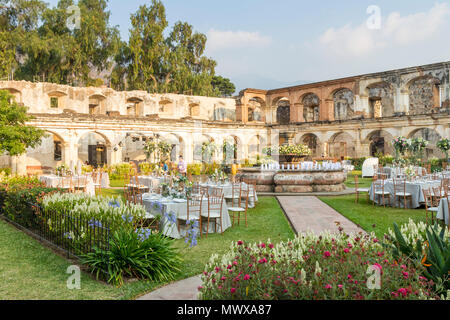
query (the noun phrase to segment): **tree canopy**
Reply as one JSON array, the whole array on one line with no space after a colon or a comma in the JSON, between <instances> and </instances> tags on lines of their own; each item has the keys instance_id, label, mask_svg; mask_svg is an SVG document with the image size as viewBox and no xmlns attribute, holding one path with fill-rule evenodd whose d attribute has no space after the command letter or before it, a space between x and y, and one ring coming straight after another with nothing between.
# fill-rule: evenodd
<instances>
[{"instance_id":1,"label":"tree canopy","mask_svg":"<svg viewBox=\"0 0 450 320\"><path fill-rule=\"evenodd\" d=\"M27 114L27 107L18 105L15 101L13 96L9 92L4 90L0 90L0 154L7 152L9 155L14 156L19 155L24 153L28 147L34 148L41 143L41 139L45 134L43 130L30 126L24 124L33 118Z\"/></svg>"},{"instance_id":2,"label":"tree canopy","mask_svg":"<svg viewBox=\"0 0 450 320\"><path fill-rule=\"evenodd\" d=\"M152 0L150 4L143 5L130 17L132 25L128 42L121 40L117 26L111 26L107 0L79 0L76 5L79 9L79 26L74 27L69 24L75 13L70 10L75 4L75 0L59 0L57 7L50 7L42 0L0 0L0 79L12 74L16 80L43 81L64 84L86 86L99 84L98 78L102 78L116 90L143 90L153 93L174 93L211 96L230 95L231 82L221 77L219 86L215 77L216 61L204 55L207 39L205 34L194 31L194 27L186 22L178 21L168 30L169 26L164 5L160 0Z\"/></svg>"}]
</instances>

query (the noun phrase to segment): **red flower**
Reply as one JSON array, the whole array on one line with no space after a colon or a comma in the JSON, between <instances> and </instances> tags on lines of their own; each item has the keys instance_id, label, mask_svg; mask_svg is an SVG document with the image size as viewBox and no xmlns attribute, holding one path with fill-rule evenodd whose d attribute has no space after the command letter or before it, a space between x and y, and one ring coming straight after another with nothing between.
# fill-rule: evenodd
<instances>
[{"instance_id":1,"label":"red flower","mask_svg":"<svg viewBox=\"0 0 450 320\"><path fill-rule=\"evenodd\" d=\"M244 280L249 280L251 278L250 275L246 274L243 279Z\"/></svg>"},{"instance_id":2,"label":"red flower","mask_svg":"<svg viewBox=\"0 0 450 320\"><path fill-rule=\"evenodd\" d=\"M239 240L237 243L239 246L242 245L243 245L243 241Z\"/></svg>"},{"instance_id":3,"label":"red flower","mask_svg":"<svg viewBox=\"0 0 450 320\"><path fill-rule=\"evenodd\" d=\"M230 291L233 295L236 291L236 289L235 288L231 288Z\"/></svg>"},{"instance_id":4,"label":"red flower","mask_svg":"<svg viewBox=\"0 0 450 320\"><path fill-rule=\"evenodd\" d=\"M324 253L324 257L326 257L326 258L331 256L331 253L329 251L325 251Z\"/></svg>"}]
</instances>

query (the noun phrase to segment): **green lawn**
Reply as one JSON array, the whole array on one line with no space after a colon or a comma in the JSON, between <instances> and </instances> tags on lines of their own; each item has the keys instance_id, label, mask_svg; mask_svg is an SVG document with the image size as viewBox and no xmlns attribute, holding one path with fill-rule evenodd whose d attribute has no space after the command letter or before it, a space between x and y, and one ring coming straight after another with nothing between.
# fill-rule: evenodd
<instances>
[{"instance_id":1,"label":"green lawn","mask_svg":"<svg viewBox=\"0 0 450 320\"><path fill-rule=\"evenodd\" d=\"M125 183L125 180L123 179L111 179L110 182L110 187L114 188L115 187L124 187Z\"/></svg>"},{"instance_id":2,"label":"green lawn","mask_svg":"<svg viewBox=\"0 0 450 320\"><path fill-rule=\"evenodd\" d=\"M365 230L369 232L374 231L378 237L382 237L384 233L387 233L388 228L392 228L394 222L400 225L401 224L406 223L411 219L417 222L420 221L425 221L425 209L403 209L374 205L368 203L365 195L360 195L359 204L355 203L355 195L348 195L350 196L326 197L319 197L319 199L326 203L340 213L352 221L359 225Z\"/></svg>"},{"instance_id":3,"label":"green lawn","mask_svg":"<svg viewBox=\"0 0 450 320\"><path fill-rule=\"evenodd\" d=\"M371 186L372 182L372 178L361 178L361 176L359 176L358 183L358 187L361 188L368 188ZM346 181L345 180L345 185L349 188L355 189L355 183L354 176L351 174L349 174Z\"/></svg>"},{"instance_id":4,"label":"green lawn","mask_svg":"<svg viewBox=\"0 0 450 320\"><path fill-rule=\"evenodd\" d=\"M71 263L43 246L37 241L0 219L0 299L133 299L140 295L151 291L165 284L145 281L135 281L127 283L122 288L116 288L95 280L87 274L83 274L81 281L81 290L70 290L66 288L66 282L69 275L65 272ZM248 216L249 225L247 229L244 224L226 230L224 234L210 234L207 238L199 239L198 246L190 249L183 239L175 241L175 246L179 249L184 261L183 271L177 278L177 280L200 274L213 253L222 253L227 251L232 241L242 240L249 241L264 241L269 238L274 242L290 239L294 236L288 222L278 204L277 200L272 197L261 197L256 209L249 209ZM101 191L105 195L110 195L120 196L124 191L107 189Z\"/></svg>"}]
</instances>

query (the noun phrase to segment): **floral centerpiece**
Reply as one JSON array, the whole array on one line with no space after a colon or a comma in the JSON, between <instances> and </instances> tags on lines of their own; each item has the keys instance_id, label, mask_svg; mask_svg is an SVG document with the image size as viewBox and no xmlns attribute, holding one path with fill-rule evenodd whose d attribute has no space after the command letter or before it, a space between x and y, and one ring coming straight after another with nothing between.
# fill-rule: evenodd
<instances>
[{"instance_id":1,"label":"floral centerpiece","mask_svg":"<svg viewBox=\"0 0 450 320\"><path fill-rule=\"evenodd\" d=\"M447 159L449 158L448 153L448 152L450 149L450 143L449 139L445 138L444 138L440 140L439 140L436 145L445 155L446 160Z\"/></svg>"},{"instance_id":2,"label":"floral centerpiece","mask_svg":"<svg viewBox=\"0 0 450 320\"><path fill-rule=\"evenodd\" d=\"M278 155L280 159L280 162L286 162L290 163L299 161L303 158L312 154L311 149L307 146L303 144L299 144L295 145L284 145L277 147L264 148L263 152L270 156L274 156Z\"/></svg>"},{"instance_id":3,"label":"floral centerpiece","mask_svg":"<svg viewBox=\"0 0 450 320\"><path fill-rule=\"evenodd\" d=\"M396 138L393 141L393 146L396 152L396 160L398 160L401 154L403 156L409 148L411 144L411 141L408 139L404 137L401 136Z\"/></svg>"},{"instance_id":4,"label":"floral centerpiece","mask_svg":"<svg viewBox=\"0 0 450 320\"><path fill-rule=\"evenodd\" d=\"M71 174L71 170L69 169L67 165L63 164L55 168L56 171L56 174L59 176L64 176L69 175Z\"/></svg>"},{"instance_id":5,"label":"floral centerpiece","mask_svg":"<svg viewBox=\"0 0 450 320\"><path fill-rule=\"evenodd\" d=\"M412 139L411 139L409 148L411 155L412 158L415 163L419 165L420 164L423 157L423 152L426 148L429 142L420 137Z\"/></svg>"}]
</instances>

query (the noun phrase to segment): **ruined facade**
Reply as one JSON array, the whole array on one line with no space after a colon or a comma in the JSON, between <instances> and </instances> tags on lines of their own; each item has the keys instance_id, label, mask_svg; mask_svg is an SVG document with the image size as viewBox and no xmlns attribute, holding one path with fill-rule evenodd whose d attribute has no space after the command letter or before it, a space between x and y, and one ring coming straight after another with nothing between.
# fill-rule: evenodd
<instances>
[{"instance_id":1,"label":"ruined facade","mask_svg":"<svg viewBox=\"0 0 450 320\"><path fill-rule=\"evenodd\" d=\"M201 145L205 142L213 142L220 147L213 160L239 161L257 156L265 146L281 143L305 143L312 149L315 157L360 157L373 155L380 152L393 154L391 142L395 136L413 137L420 136L432 141L427 152L427 156L444 156L434 146L437 139L450 136L450 62L436 64L351 77L272 90L245 89L235 98L215 98L167 94L150 94L144 91L119 92L109 88L86 87L82 88L46 83L34 83L22 81L0 81L0 89L8 90L17 102L29 107L29 112L36 118L29 123L45 130L49 133L40 146L20 157L0 156L0 166L11 166L22 173L39 168L45 171L64 163L114 164L134 160L138 161L146 158L142 147L149 138L168 142L172 147L171 160L175 161L181 153L188 162L202 162ZM223 152L224 141L236 147L232 152Z\"/></svg>"}]
</instances>

